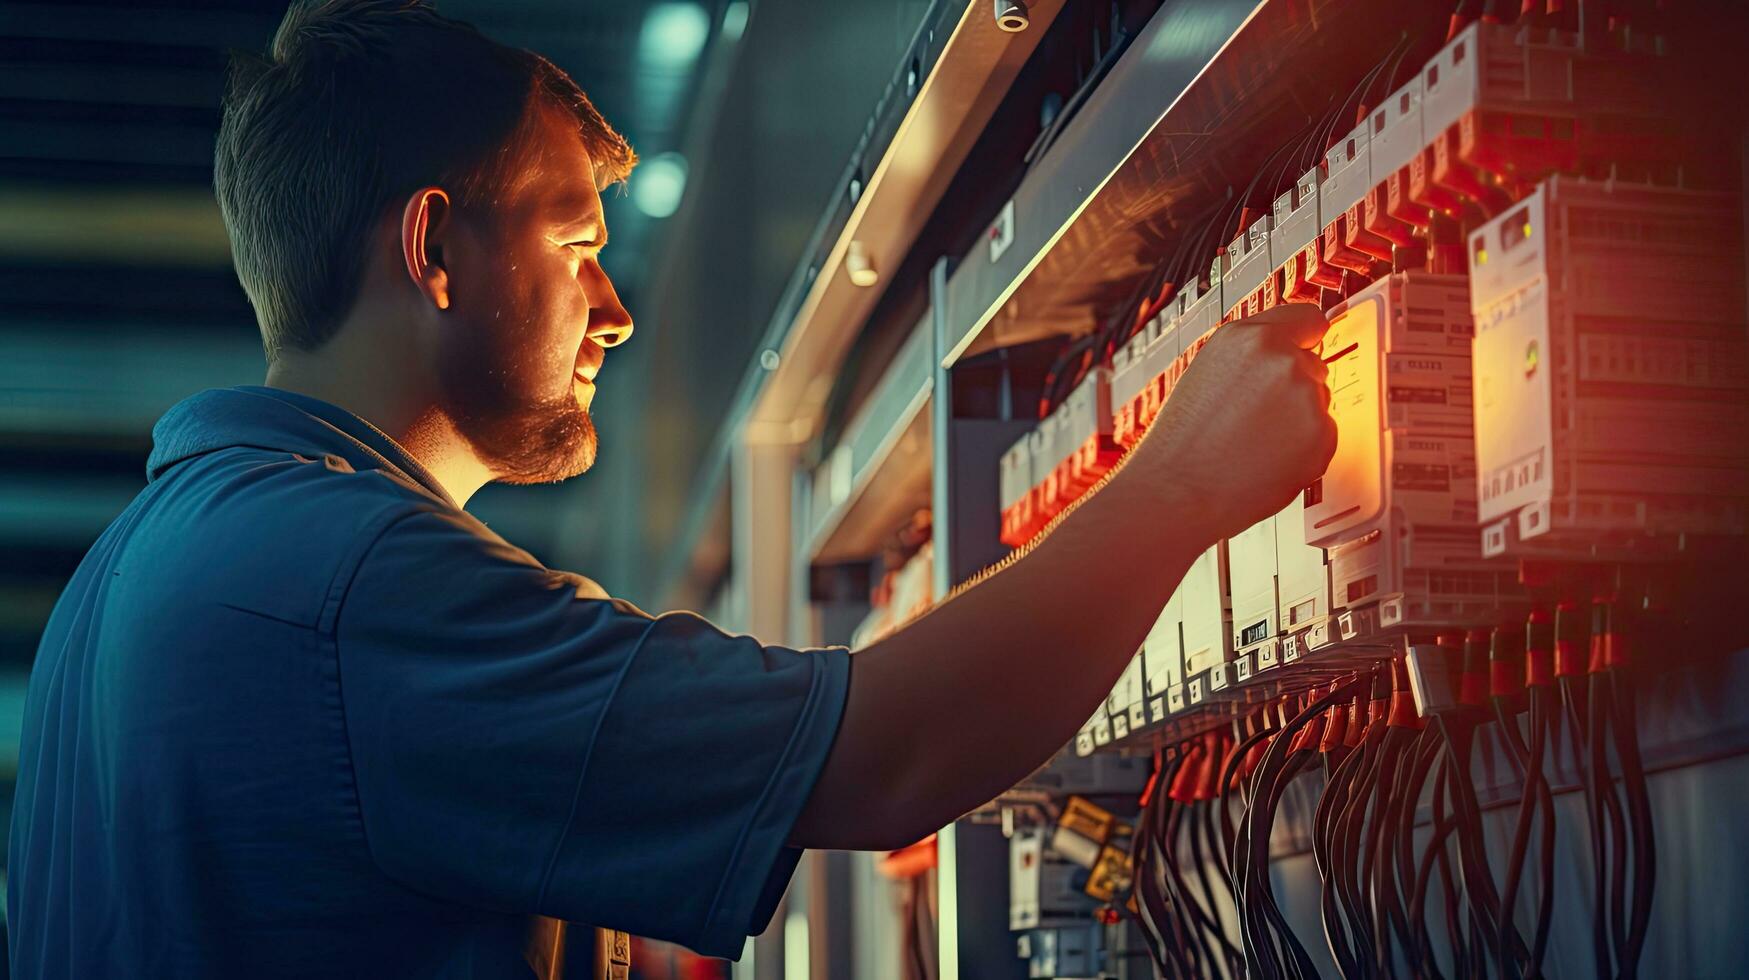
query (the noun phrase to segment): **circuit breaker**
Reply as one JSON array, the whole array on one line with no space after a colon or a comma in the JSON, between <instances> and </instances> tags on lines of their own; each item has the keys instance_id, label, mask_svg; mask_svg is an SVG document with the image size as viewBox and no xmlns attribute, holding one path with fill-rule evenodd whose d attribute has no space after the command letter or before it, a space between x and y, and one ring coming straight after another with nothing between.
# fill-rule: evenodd
<instances>
[{"instance_id":1,"label":"circuit breaker","mask_svg":"<svg viewBox=\"0 0 1749 980\"><path fill-rule=\"evenodd\" d=\"M1478 493L1483 549L1488 554L1588 557L1664 551L1682 547L1684 534L1743 534L1749 508L1749 340L1745 340L1742 230L1736 196L1555 177L1470 237L1475 339Z\"/></svg>"}]
</instances>

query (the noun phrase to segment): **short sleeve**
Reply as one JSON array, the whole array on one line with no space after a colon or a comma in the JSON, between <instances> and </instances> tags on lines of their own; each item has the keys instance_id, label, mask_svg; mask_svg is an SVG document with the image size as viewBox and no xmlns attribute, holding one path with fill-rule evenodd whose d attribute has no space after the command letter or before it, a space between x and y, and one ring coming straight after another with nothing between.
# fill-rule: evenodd
<instances>
[{"instance_id":1,"label":"short sleeve","mask_svg":"<svg viewBox=\"0 0 1749 980\"><path fill-rule=\"evenodd\" d=\"M464 514L427 509L392 522L365 555L344 591L334 629L345 740L368 847L385 875L428 895L474 906L545 915L681 943L707 955L732 957L767 923L800 855L786 841L825 761L842 714L850 663L845 650L795 650L728 635L689 612L652 617L605 595L586 578L548 570Z\"/></svg>"}]
</instances>

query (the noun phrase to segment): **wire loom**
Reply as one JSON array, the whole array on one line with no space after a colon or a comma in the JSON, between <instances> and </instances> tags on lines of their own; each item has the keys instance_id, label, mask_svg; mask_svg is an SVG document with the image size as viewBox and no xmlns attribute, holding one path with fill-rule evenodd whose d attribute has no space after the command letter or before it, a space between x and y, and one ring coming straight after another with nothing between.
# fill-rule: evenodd
<instances>
[{"instance_id":1,"label":"wire loom","mask_svg":"<svg viewBox=\"0 0 1749 980\"><path fill-rule=\"evenodd\" d=\"M1585 612L1572 603L1533 612L1524 626L1439 637L1435 649L1460 696L1417 712L1402 656L1342 676L1327 685L1261 706L1230 724L1159 751L1133 843L1134 893L1129 905L1160 977L1314 978L1320 969L1276 902L1269 873L1270 840L1287 786L1305 772L1325 776L1310 826L1325 943L1343 978L1543 977L1555 903L1557 898L1555 860L1557 830L1552 776L1566 754L1584 800L1593 884L1591 945L1599 977L1636 978L1647 935L1656 874L1651 804L1638 734L1634 686L1616 596L1603 595ZM1471 761L1482 739L1490 739L1520 785L1509 850L1491 861L1482 833L1482 808ZM1522 901L1532 832L1537 833L1536 901ZM1424 798L1430 827L1418 846L1415 833Z\"/></svg>"}]
</instances>

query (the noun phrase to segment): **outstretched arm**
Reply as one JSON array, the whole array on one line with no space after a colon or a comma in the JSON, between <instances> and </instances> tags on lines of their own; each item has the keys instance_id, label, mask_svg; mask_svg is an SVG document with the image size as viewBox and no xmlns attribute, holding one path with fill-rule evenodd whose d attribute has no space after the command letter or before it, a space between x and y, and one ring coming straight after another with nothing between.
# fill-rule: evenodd
<instances>
[{"instance_id":1,"label":"outstretched arm","mask_svg":"<svg viewBox=\"0 0 1749 980\"><path fill-rule=\"evenodd\" d=\"M1317 307L1292 303L1217 330L1174 390L1156 423L1102 488L1061 521L1030 553L915 622L854 656L847 706L829 758L791 837L798 846L881 850L914 842L1020 780L1066 743L1113 686L1194 558L1207 547L1278 511L1322 472L1335 447L1324 364L1314 352L1327 324Z\"/></svg>"}]
</instances>

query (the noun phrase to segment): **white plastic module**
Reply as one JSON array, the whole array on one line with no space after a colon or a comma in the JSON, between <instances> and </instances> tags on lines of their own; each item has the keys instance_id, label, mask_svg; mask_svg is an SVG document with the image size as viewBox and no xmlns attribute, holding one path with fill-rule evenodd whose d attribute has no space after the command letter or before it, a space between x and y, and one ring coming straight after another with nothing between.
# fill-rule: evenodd
<instances>
[{"instance_id":1,"label":"white plastic module","mask_svg":"<svg viewBox=\"0 0 1749 980\"><path fill-rule=\"evenodd\" d=\"M1145 682L1143 652L1139 649L1120 676L1107 700L1107 713L1112 722L1114 739L1122 740L1146 724L1144 693Z\"/></svg>"},{"instance_id":2,"label":"white plastic module","mask_svg":"<svg viewBox=\"0 0 1749 980\"><path fill-rule=\"evenodd\" d=\"M1189 299L1177 324L1179 355L1194 355L1211 332L1221 324L1223 315L1227 307L1222 302L1222 290L1218 282Z\"/></svg>"},{"instance_id":3,"label":"white plastic module","mask_svg":"<svg viewBox=\"0 0 1749 980\"><path fill-rule=\"evenodd\" d=\"M1369 161L1369 137L1368 126L1364 121L1339 140L1328 152L1325 159L1325 175L1319 190L1319 211L1321 227L1327 227L1345 215L1348 209L1359 203L1373 184Z\"/></svg>"},{"instance_id":4,"label":"white plastic module","mask_svg":"<svg viewBox=\"0 0 1749 980\"><path fill-rule=\"evenodd\" d=\"M1277 634L1278 597L1276 590L1276 517L1272 516L1229 539L1227 543L1232 615L1232 647L1237 650L1273 637Z\"/></svg>"},{"instance_id":5,"label":"white plastic module","mask_svg":"<svg viewBox=\"0 0 1749 980\"><path fill-rule=\"evenodd\" d=\"M1098 748L1110 743L1112 738L1109 718L1106 708L1106 702L1102 699L1097 705L1093 714L1089 720L1079 731L1075 740L1075 751L1078 756L1090 755Z\"/></svg>"},{"instance_id":6,"label":"white plastic module","mask_svg":"<svg viewBox=\"0 0 1749 980\"><path fill-rule=\"evenodd\" d=\"M1139 395L1153 375L1149 373L1147 352L1152 326L1152 322L1140 331L1113 352L1111 379L1110 400L1114 409L1129 403Z\"/></svg>"},{"instance_id":7,"label":"white plastic module","mask_svg":"<svg viewBox=\"0 0 1749 980\"><path fill-rule=\"evenodd\" d=\"M1160 722L1170 713L1167 709L1167 698L1170 690L1182 684L1184 677L1183 653L1180 632L1182 616L1182 586L1172 595L1144 641L1143 650L1145 685L1149 721Z\"/></svg>"},{"instance_id":8,"label":"white plastic module","mask_svg":"<svg viewBox=\"0 0 1749 980\"><path fill-rule=\"evenodd\" d=\"M1110 437L1112 429L1110 370L1104 367L1095 367L1076 385L1057 414L1061 416L1061 425L1066 438L1063 446L1064 458L1081 448L1087 440L1097 436Z\"/></svg>"},{"instance_id":9,"label":"white plastic module","mask_svg":"<svg viewBox=\"0 0 1749 980\"><path fill-rule=\"evenodd\" d=\"M1320 168L1315 167L1299 177L1294 187L1278 196L1273 205L1273 217L1270 238L1270 260L1272 267L1280 267L1292 261L1300 250L1316 242L1321 232L1319 205Z\"/></svg>"},{"instance_id":10,"label":"white plastic module","mask_svg":"<svg viewBox=\"0 0 1749 980\"><path fill-rule=\"evenodd\" d=\"M1304 533L1304 497L1297 496L1274 520L1276 539L1277 631L1286 634L1301 629L1331 613L1329 572L1324 549L1306 544Z\"/></svg>"},{"instance_id":11,"label":"white plastic module","mask_svg":"<svg viewBox=\"0 0 1749 980\"><path fill-rule=\"evenodd\" d=\"M1739 199L1734 196L1557 178L1545 182L1522 203L1477 230L1470 239L1474 312L1479 513L1484 552L1587 557L1678 546L1682 534L1742 534L1749 522L1749 342L1745 332L1744 271Z\"/></svg>"},{"instance_id":12,"label":"white plastic module","mask_svg":"<svg viewBox=\"0 0 1749 980\"><path fill-rule=\"evenodd\" d=\"M1031 471L1031 484L1035 487L1041 487L1054 469L1054 463L1050 462L1054 457L1054 429L1048 424L1048 420L1041 420L1028 435L1028 453Z\"/></svg>"},{"instance_id":13,"label":"white plastic module","mask_svg":"<svg viewBox=\"0 0 1749 980\"><path fill-rule=\"evenodd\" d=\"M1383 101L1371 114L1368 146L1370 171L1375 182L1382 182L1388 176L1408 166L1427 144L1423 131L1421 106L1423 95L1422 77L1418 76Z\"/></svg>"},{"instance_id":14,"label":"white plastic module","mask_svg":"<svg viewBox=\"0 0 1749 980\"><path fill-rule=\"evenodd\" d=\"M1265 213L1245 229L1229 244L1227 254L1229 266L1222 283L1224 302L1229 309L1240 305L1262 288L1274 270L1270 248L1271 216Z\"/></svg>"},{"instance_id":15,"label":"white plastic module","mask_svg":"<svg viewBox=\"0 0 1749 980\"><path fill-rule=\"evenodd\" d=\"M1179 624L1183 645L1186 677L1228 662L1232 659L1226 545L1222 541L1199 555L1187 572L1181 587L1182 601Z\"/></svg>"},{"instance_id":16,"label":"white plastic module","mask_svg":"<svg viewBox=\"0 0 1749 980\"><path fill-rule=\"evenodd\" d=\"M1000 504L1005 512L1017 507L1026 501L1034 484L1031 454L1033 434L1028 433L1017 440L1002 457L1000 463Z\"/></svg>"}]
</instances>

